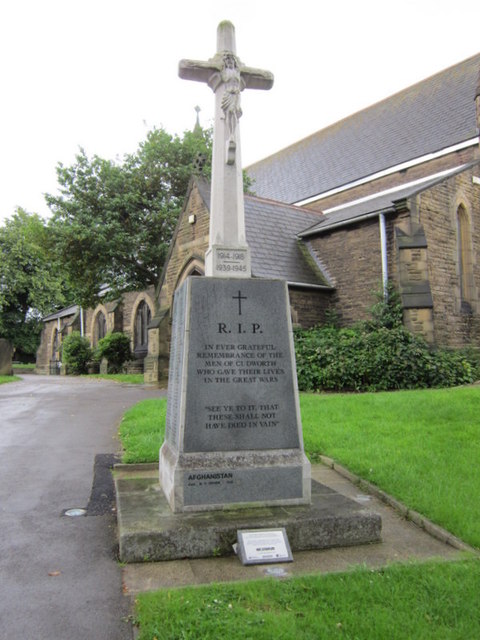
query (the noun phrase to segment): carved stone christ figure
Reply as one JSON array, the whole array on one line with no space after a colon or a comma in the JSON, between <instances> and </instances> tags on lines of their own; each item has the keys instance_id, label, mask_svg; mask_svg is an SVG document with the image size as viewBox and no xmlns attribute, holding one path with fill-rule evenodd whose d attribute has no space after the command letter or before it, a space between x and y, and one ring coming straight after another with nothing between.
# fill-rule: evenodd
<instances>
[{"instance_id":1,"label":"carved stone christ figure","mask_svg":"<svg viewBox=\"0 0 480 640\"><path fill-rule=\"evenodd\" d=\"M251 277L251 267L250 252L247 243L245 230L240 130L239 119L242 115L240 94L245 89L255 89L268 90L273 86L273 75L269 72L245 66L236 54L235 33L233 23L225 20L217 26L217 51L213 58L203 61L183 59L179 64L179 74L181 78L205 83L213 90L215 97L215 116L213 142L209 244L205 256L205 276L247 278Z\"/></svg>"},{"instance_id":2,"label":"carved stone christ figure","mask_svg":"<svg viewBox=\"0 0 480 640\"><path fill-rule=\"evenodd\" d=\"M240 94L244 87L240 72L234 55L228 52L224 57L224 67L221 73L221 79L224 85L224 91L221 106L224 113L228 129L230 142L235 142L235 136L237 123L242 114L240 103Z\"/></svg>"}]
</instances>

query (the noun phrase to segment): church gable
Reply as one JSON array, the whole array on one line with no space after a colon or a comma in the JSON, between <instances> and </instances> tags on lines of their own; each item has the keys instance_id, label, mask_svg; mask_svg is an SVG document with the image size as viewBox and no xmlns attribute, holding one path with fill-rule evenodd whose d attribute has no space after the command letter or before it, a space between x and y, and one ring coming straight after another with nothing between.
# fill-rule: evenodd
<instances>
[{"instance_id":1,"label":"church gable","mask_svg":"<svg viewBox=\"0 0 480 640\"><path fill-rule=\"evenodd\" d=\"M209 209L208 183L202 177L196 177L191 180L184 207L179 218L170 247L160 285L160 292L159 301L161 309L170 308L173 302L173 294L183 279L191 274L204 275L204 255L208 246L209 228Z\"/></svg>"}]
</instances>

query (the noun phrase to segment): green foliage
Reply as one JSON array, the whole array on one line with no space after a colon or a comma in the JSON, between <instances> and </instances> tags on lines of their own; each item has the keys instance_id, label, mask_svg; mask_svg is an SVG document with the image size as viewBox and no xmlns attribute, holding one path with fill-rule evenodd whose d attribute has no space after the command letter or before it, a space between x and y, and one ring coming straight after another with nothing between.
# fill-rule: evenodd
<instances>
[{"instance_id":1,"label":"green foliage","mask_svg":"<svg viewBox=\"0 0 480 640\"><path fill-rule=\"evenodd\" d=\"M382 287L373 294L376 299L376 303L370 308L371 319L366 322L366 326L371 329L382 328L391 329L402 326L403 312L400 296L392 282L388 281L385 289Z\"/></svg>"},{"instance_id":2,"label":"green foliage","mask_svg":"<svg viewBox=\"0 0 480 640\"><path fill-rule=\"evenodd\" d=\"M302 640L343 638L353 640L400 640L421 639L437 640L472 639L480 636L480 616L478 610L478 586L480 578L480 563L476 558L460 561L399 564L376 570L364 567L348 572L293 577L286 580L258 580L170 589L139 594L136 599L136 622L139 627L138 640L214 640L225 637L231 640L269 640L273 638Z\"/></svg>"},{"instance_id":3,"label":"green foliage","mask_svg":"<svg viewBox=\"0 0 480 640\"><path fill-rule=\"evenodd\" d=\"M415 336L401 326L388 329L384 327L374 328L362 325L350 329L316 328L305 331L297 330L295 336L297 371L300 389L307 391L372 391L454 386L473 382L475 378L475 367L463 353L443 350L432 351L421 337Z\"/></svg>"},{"instance_id":4,"label":"green foliage","mask_svg":"<svg viewBox=\"0 0 480 640\"><path fill-rule=\"evenodd\" d=\"M96 360L107 359L108 363L108 373L120 373L125 362L132 359L132 355L130 347L130 340L126 334L119 332L109 333L97 343L94 356Z\"/></svg>"},{"instance_id":5,"label":"green foliage","mask_svg":"<svg viewBox=\"0 0 480 640\"><path fill-rule=\"evenodd\" d=\"M67 368L68 373L78 375L86 373L87 369L87 364L92 358L92 351L87 338L81 336L79 332L72 332L72 334L66 336L62 343L62 362Z\"/></svg>"},{"instance_id":6,"label":"green foliage","mask_svg":"<svg viewBox=\"0 0 480 640\"><path fill-rule=\"evenodd\" d=\"M305 449L310 459L315 460L322 454L330 457L364 479L368 480L412 509L419 512L470 544L480 548L480 485L477 474L471 471L477 468L480 457L480 435L478 415L480 400L480 385L470 385L453 388L355 394L301 394L300 403Z\"/></svg>"},{"instance_id":7,"label":"green foliage","mask_svg":"<svg viewBox=\"0 0 480 640\"><path fill-rule=\"evenodd\" d=\"M35 355L39 343L42 326L41 317L72 302L71 296L63 278L62 271L53 257L48 230L44 221L36 214L31 214L19 208L13 216L0 229L0 336L9 340L15 349L17 358L22 354Z\"/></svg>"},{"instance_id":8,"label":"green foliage","mask_svg":"<svg viewBox=\"0 0 480 640\"><path fill-rule=\"evenodd\" d=\"M195 158L200 152L206 155L208 165L211 157L211 131L184 132L183 137L173 136L162 129L153 129L140 145L136 153L125 156L122 162L115 162L95 156L90 159L82 148L77 155L75 164L68 167L58 164L57 171L60 195L46 195L47 202L54 215L50 224L56 252L76 293L76 300L84 306L91 306L96 302L102 284L109 284L109 297L114 298L125 288L145 288L158 283L175 226L184 201Z\"/></svg>"},{"instance_id":9,"label":"green foliage","mask_svg":"<svg viewBox=\"0 0 480 640\"><path fill-rule=\"evenodd\" d=\"M166 414L166 398L148 399L136 404L125 413L120 424L119 435L124 451L122 462L127 463L158 462L160 448L164 439Z\"/></svg>"},{"instance_id":10,"label":"green foliage","mask_svg":"<svg viewBox=\"0 0 480 640\"><path fill-rule=\"evenodd\" d=\"M4 375L0 376L0 385L3 384L5 384L11 382L19 381L22 379L17 376L13 375Z\"/></svg>"},{"instance_id":11,"label":"green foliage","mask_svg":"<svg viewBox=\"0 0 480 640\"><path fill-rule=\"evenodd\" d=\"M384 299L382 291L379 295L380 300L371 308L371 319L360 323L351 328L339 328L332 326L317 327L309 330L295 330L297 372L300 391L373 391L454 386L473 382L478 374L477 364L467 353L444 350L432 351L423 338L412 334L402 326L402 311L398 295L389 284L388 298Z\"/></svg>"}]
</instances>

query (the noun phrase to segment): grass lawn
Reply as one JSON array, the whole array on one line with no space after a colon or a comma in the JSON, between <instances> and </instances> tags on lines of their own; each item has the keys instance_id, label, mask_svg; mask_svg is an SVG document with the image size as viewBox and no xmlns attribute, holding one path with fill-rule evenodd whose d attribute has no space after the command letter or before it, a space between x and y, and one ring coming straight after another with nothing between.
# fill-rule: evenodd
<instances>
[{"instance_id":1,"label":"grass lawn","mask_svg":"<svg viewBox=\"0 0 480 640\"><path fill-rule=\"evenodd\" d=\"M480 587L480 560L470 559L463 562L397 566L378 572L361 569L351 573L233 585L211 585L207 587L165 591L139 596L137 606L141 640L184 638L218 638L228 633L229 639L306 638L396 639L405 638L471 639L480 637L480 610L478 606ZM474 546L480 547L480 386L450 389L364 394L301 395L300 400L306 452L313 461L320 453L330 456ZM156 461L163 438L166 400L148 400L138 404L125 414L120 430L126 461Z\"/></svg>"},{"instance_id":2,"label":"grass lawn","mask_svg":"<svg viewBox=\"0 0 480 640\"><path fill-rule=\"evenodd\" d=\"M473 640L480 637L480 610L478 606L480 579L480 560L467 560L459 562L397 565L379 571L360 569L349 573L302 577L282 581L268 580L167 590L141 594L136 601L137 620L140 624L139 640L216 640L220 638L231 640L317 640L347 638L351 640Z\"/></svg>"},{"instance_id":3,"label":"grass lawn","mask_svg":"<svg viewBox=\"0 0 480 640\"><path fill-rule=\"evenodd\" d=\"M95 378L115 381L117 382L131 384L144 384L144 378L143 374L88 374L88 378Z\"/></svg>"},{"instance_id":4,"label":"grass lawn","mask_svg":"<svg viewBox=\"0 0 480 640\"><path fill-rule=\"evenodd\" d=\"M15 375L11 376L2 375L1 377L0 375L0 384L4 384L7 383L21 380L21 378Z\"/></svg>"},{"instance_id":5,"label":"grass lawn","mask_svg":"<svg viewBox=\"0 0 480 640\"><path fill-rule=\"evenodd\" d=\"M476 547L480 546L480 386L458 388L355 395L302 395L301 402L305 447L310 458L322 452L335 459L363 478L370 480L385 491Z\"/></svg>"},{"instance_id":6,"label":"grass lawn","mask_svg":"<svg viewBox=\"0 0 480 640\"><path fill-rule=\"evenodd\" d=\"M158 462L159 456L159 450L164 438L166 410L166 398L159 399L149 399L139 402L125 413L120 424L119 433L124 450L122 463Z\"/></svg>"},{"instance_id":7,"label":"grass lawn","mask_svg":"<svg viewBox=\"0 0 480 640\"><path fill-rule=\"evenodd\" d=\"M28 371L33 372L37 366L33 363L14 363L13 366L13 371L16 372L26 372Z\"/></svg>"}]
</instances>

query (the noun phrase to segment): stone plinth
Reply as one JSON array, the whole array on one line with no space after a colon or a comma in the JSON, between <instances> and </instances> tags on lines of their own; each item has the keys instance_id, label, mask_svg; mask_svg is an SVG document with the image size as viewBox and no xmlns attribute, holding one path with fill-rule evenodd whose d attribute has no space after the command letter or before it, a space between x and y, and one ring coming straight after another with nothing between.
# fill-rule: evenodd
<instances>
[{"instance_id":1,"label":"stone plinth","mask_svg":"<svg viewBox=\"0 0 480 640\"><path fill-rule=\"evenodd\" d=\"M198 558L233 554L232 544L236 542L238 530L279 528L285 527L292 551L349 546L379 542L381 538L381 519L379 515L319 482L312 481L312 501L310 505L238 509L195 513L172 513L158 482L156 465L116 465L115 470L115 479L120 558L124 562L162 561L186 558Z\"/></svg>"},{"instance_id":2,"label":"stone plinth","mask_svg":"<svg viewBox=\"0 0 480 640\"><path fill-rule=\"evenodd\" d=\"M293 342L286 282L273 280L198 278L190 277L175 294L171 349L165 443L160 450L160 483L173 512L199 511L251 506L306 504L310 503L310 465L304 453L298 398Z\"/></svg>"}]
</instances>

